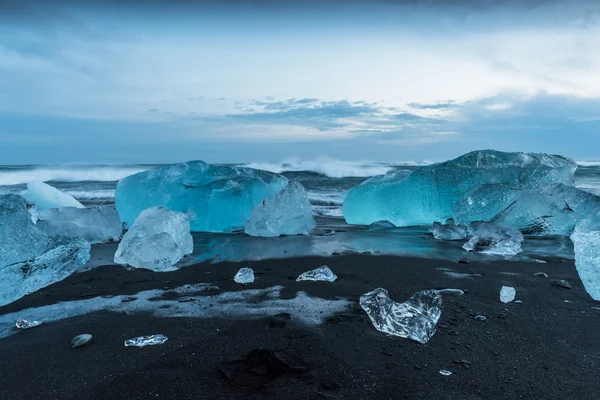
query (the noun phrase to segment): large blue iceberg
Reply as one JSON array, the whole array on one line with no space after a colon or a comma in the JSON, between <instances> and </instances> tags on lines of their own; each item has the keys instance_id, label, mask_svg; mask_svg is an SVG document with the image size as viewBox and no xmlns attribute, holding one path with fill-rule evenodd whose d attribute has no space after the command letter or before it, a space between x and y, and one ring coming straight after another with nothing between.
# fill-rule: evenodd
<instances>
[{"instance_id":1,"label":"large blue iceberg","mask_svg":"<svg viewBox=\"0 0 600 400\"><path fill-rule=\"evenodd\" d=\"M228 232L243 229L246 221L250 218L252 210L265 199L276 195L289 182L284 176L251 168L210 165L202 161L193 161L179 164L174 164L152 169L124 178L118 183L115 198L116 206L122 221L130 226L143 210L157 206L164 206L170 210L188 214L192 231L219 232Z\"/></svg>"},{"instance_id":2,"label":"large blue iceberg","mask_svg":"<svg viewBox=\"0 0 600 400\"><path fill-rule=\"evenodd\" d=\"M480 185L493 185L502 184L517 188L525 188L551 184L573 185L573 176L577 166L575 162L565 157L554 155L526 153L508 153L490 150L470 152L453 160L424 167L410 173L403 171L394 171L385 175L371 178L349 192L343 203L344 215L349 224L368 224L382 220L387 220L398 226L429 225L434 221L442 221L454 217L453 210L455 203L467 193ZM457 223L465 223L464 219L456 218ZM483 219L475 218L470 221Z\"/></svg>"}]
</instances>

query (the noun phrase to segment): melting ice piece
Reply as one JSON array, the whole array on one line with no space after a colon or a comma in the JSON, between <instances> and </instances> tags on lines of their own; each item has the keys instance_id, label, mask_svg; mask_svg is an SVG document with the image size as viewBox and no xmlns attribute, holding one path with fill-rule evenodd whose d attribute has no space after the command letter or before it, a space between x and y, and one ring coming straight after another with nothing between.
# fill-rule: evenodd
<instances>
[{"instance_id":1,"label":"melting ice piece","mask_svg":"<svg viewBox=\"0 0 600 400\"><path fill-rule=\"evenodd\" d=\"M587 293L595 300L600 300L600 231L591 231L587 232L583 231L578 228L571 236L574 247L575 263L577 271Z\"/></svg>"},{"instance_id":2,"label":"melting ice piece","mask_svg":"<svg viewBox=\"0 0 600 400\"><path fill-rule=\"evenodd\" d=\"M432 233L435 239L446 240L459 240L466 239L467 235L467 228L462 225L456 225L453 219L446 220L446 224L442 224L438 222L434 222L430 230Z\"/></svg>"},{"instance_id":3,"label":"melting ice piece","mask_svg":"<svg viewBox=\"0 0 600 400\"><path fill-rule=\"evenodd\" d=\"M141 212L148 208L156 206L165 206L171 210L190 214L191 231L225 232L242 229L253 209L265 199L276 195L289 182L284 176L250 168L209 165L201 161L193 161L185 163L168 165L139 173L120 180L117 186L115 197L116 206L122 220L130 226Z\"/></svg>"},{"instance_id":4,"label":"melting ice piece","mask_svg":"<svg viewBox=\"0 0 600 400\"><path fill-rule=\"evenodd\" d=\"M442 298L437 290L428 290L417 292L407 301L403 303L397 303L389 298L387 290L378 288L361 296L360 304L369 316L376 329L384 333L411 339L425 344L435 332L437 322L441 314L440 308L442 303Z\"/></svg>"},{"instance_id":5,"label":"melting ice piece","mask_svg":"<svg viewBox=\"0 0 600 400\"><path fill-rule=\"evenodd\" d=\"M377 221L372 223L368 226L368 230L377 230L392 229L397 227L392 223L386 220L381 220L383 221Z\"/></svg>"},{"instance_id":6,"label":"melting ice piece","mask_svg":"<svg viewBox=\"0 0 600 400\"><path fill-rule=\"evenodd\" d=\"M378 220L387 220L398 226L428 225L432 221L443 221L453 216L452 206L468 191L478 185L503 183L519 185L560 183L573 186L573 176L578 164L568 158L544 154L520 153L507 153L489 150L471 152L452 160L420 168L409 174L397 171L369 179L351 190L344 200L343 213L348 223L367 225Z\"/></svg>"},{"instance_id":7,"label":"melting ice piece","mask_svg":"<svg viewBox=\"0 0 600 400\"><path fill-rule=\"evenodd\" d=\"M299 182L295 181L290 181L278 194L273 197L265 199L252 210L249 220L245 224L245 232L252 236L270 237L274 237L282 235L290 235L307 234L317 226L312 214L312 206L308 198L307 192Z\"/></svg>"},{"instance_id":8,"label":"melting ice piece","mask_svg":"<svg viewBox=\"0 0 600 400\"><path fill-rule=\"evenodd\" d=\"M452 372L448 370L440 370L439 372L441 375L448 376L452 375Z\"/></svg>"},{"instance_id":9,"label":"melting ice piece","mask_svg":"<svg viewBox=\"0 0 600 400\"><path fill-rule=\"evenodd\" d=\"M133 338L125 341L124 344L127 347L143 347L151 345L159 345L165 343L168 339L167 337L161 334L154 334L156 335L142 336Z\"/></svg>"},{"instance_id":10,"label":"melting ice piece","mask_svg":"<svg viewBox=\"0 0 600 400\"><path fill-rule=\"evenodd\" d=\"M234 281L237 283L246 284L254 282L254 273L252 269L250 268L241 268L236 274L234 277Z\"/></svg>"},{"instance_id":11,"label":"melting ice piece","mask_svg":"<svg viewBox=\"0 0 600 400\"><path fill-rule=\"evenodd\" d=\"M0 195L0 271L3 266L30 259L43 253L51 244L51 239L44 233L37 228L30 218L25 198L14 194Z\"/></svg>"},{"instance_id":12,"label":"melting ice piece","mask_svg":"<svg viewBox=\"0 0 600 400\"><path fill-rule=\"evenodd\" d=\"M72 348L76 348L81 347L87 344L92 340L93 336L90 334L82 334L73 338L71 342L71 346Z\"/></svg>"},{"instance_id":13,"label":"melting ice piece","mask_svg":"<svg viewBox=\"0 0 600 400\"><path fill-rule=\"evenodd\" d=\"M0 306L6 305L53 283L63 280L86 264L90 257L90 243L81 238L77 238L71 241L60 244L43 254L27 261L9 265L0 269Z\"/></svg>"},{"instance_id":14,"label":"melting ice piece","mask_svg":"<svg viewBox=\"0 0 600 400\"><path fill-rule=\"evenodd\" d=\"M472 236L470 240L464 244L463 248L468 251L476 251L487 254L493 254L507 256L515 255L521 252L521 243L523 240L523 235L517 230L510 227L488 222L476 221L469 224L468 231Z\"/></svg>"},{"instance_id":15,"label":"melting ice piece","mask_svg":"<svg viewBox=\"0 0 600 400\"><path fill-rule=\"evenodd\" d=\"M188 215L171 211L164 207L152 207L142 212L124 236L117 249L114 260L117 264L129 265L136 268L144 268L159 272L177 270L174 265L184 256L193 252L193 239L190 232L190 225Z\"/></svg>"},{"instance_id":16,"label":"melting ice piece","mask_svg":"<svg viewBox=\"0 0 600 400\"><path fill-rule=\"evenodd\" d=\"M35 203L37 212L53 208L70 207L85 208L82 204L69 194L62 192L51 186L42 182L31 182L27 184L27 189L24 195L28 201Z\"/></svg>"},{"instance_id":17,"label":"melting ice piece","mask_svg":"<svg viewBox=\"0 0 600 400\"><path fill-rule=\"evenodd\" d=\"M513 301L514 300L516 295L516 291L514 287L512 287L502 286L500 293L500 301L504 303L508 303Z\"/></svg>"},{"instance_id":18,"label":"melting ice piece","mask_svg":"<svg viewBox=\"0 0 600 400\"><path fill-rule=\"evenodd\" d=\"M325 265L321 266L321 267L305 272L298 276L297 281L321 281L334 282L338 277Z\"/></svg>"},{"instance_id":19,"label":"melting ice piece","mask_svg":"<svg viewBox=\"0 0 600 400\"><path fill-rule=\"evenodd\" d=\"M442 289L437 292L443 295L449 295L460 296L464 295L464 291L459 289Z\"/></svg>"},{"instance_id":20,"label":"melting ice piece","mask_svg":"<svg viewBox=\"0 0 600 400\"><path fill-rule=\"evenodd\" d=\"M42 322L33 320L34 321L28 321L24 319L20 318L15 321L15 324L16 328L26 330L24 329L29 329L41 325L41 323Z\"/></svg>"},{"instance_id":21,"label":"melting ice piece","mask_svg":"<svg viewBox=\"0 0 600 400\"><path fill-rule=\"evenodd\" d=\"M39 212L38 217L37 227L50 236L55 236L59 235L72 238L78 237L82 237L92 243L98 243L112 241L117 241L121 236L123 228L117 212L115 209L108 207L92 207L86 208L64 207L50 209Z\"/></svg>"}]
</instances>

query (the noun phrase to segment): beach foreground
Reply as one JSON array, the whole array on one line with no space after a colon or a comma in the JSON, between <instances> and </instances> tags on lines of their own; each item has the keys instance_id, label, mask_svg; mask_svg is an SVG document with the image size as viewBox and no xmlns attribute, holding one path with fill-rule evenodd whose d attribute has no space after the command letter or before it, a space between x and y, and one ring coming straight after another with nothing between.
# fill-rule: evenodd
<instances>
[{"instance_id":1,"label":"beach foreground","mask_svg":"<svg viewBox=\"0 0 600 400\"><path fill-rule=\"evenodd\" d=\"M592 300L583 289L572 260L546 257L546 263L506 261L460 263L448 260L360 255L343 255L238 263L203 263L164 274L106 266L75 275L0 309L0 315L18 315L21 310L62 302L131 296L123 301L135 305L136 293L155 289L163 291L160 296L147 300L169 313L169 303L207 309L227 307L228 300L202 301L202 297L230 292L281 286L279 311L285 310L285 299L306 298L296 293L302 291L335 307L326 307L319 322L318 302L307 302L305 313L311 317L303 320L303 302L297 303L288 315L278 312L276 316L238 315L230 310L219 317L216 311L198 318L182 317L177 318L155 317L152 312L100 311L45 323L30 330L14 332L0 340L0 385L4 399L139 399L316 398L486 399L491 398L535 398L554 399L595 398L600 391L597 373L600 367L600 303ZM444 296L437 332L426 345L377 332L358 303L359 296L378 287L386 288L395 301L402 302L421 289L459 288L465 291L464 296ZM298 274L326 263L339 277L335 283L294 281ZM162 345L141 348L123 347L124 340L137 336L161 333L170 339ZM242 265L255 269L256 282L246 286L234 283L232 277ZM172 289L199 282L214 285L191 299ZM238 302L232 307L263 308L269 292L248 297L249 306ZM505 305L498 300L502 285L516 287L516 301ZM75 349L69 348L72 337L85 333L95 336L89 345ZM573 289L551 286L551 279L566 279ZM533 276L540 271L548 274L549 278ZM454 372L449 376L442 376L440 369ZM477 314L488 317L483 321L473 319ZM459 274L481 274L475 277L465 277Z\"/></svg>"}]
</instances>

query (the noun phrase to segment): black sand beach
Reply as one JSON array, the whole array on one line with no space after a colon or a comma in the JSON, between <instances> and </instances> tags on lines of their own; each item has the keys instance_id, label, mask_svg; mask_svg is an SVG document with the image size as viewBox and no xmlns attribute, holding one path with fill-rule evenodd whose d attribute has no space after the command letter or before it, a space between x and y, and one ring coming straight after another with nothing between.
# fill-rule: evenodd
<instances>
[{"instance_id":1,"label":"black sand beach","mask_svg":"<svg viewBox=\"0 0 600 400\"><path fill-rule=\"evenodd\" d=\"M490 399L593 399L600 393L600 345L600 304L586 295L571 260L547 259L547 264L505 261L460 263L442 260L360 255L346 255L327 258L314 257L242 263L199 264L168 273L154 273L144 270L129 271L113 265L78 274L0 309L0 315L31 307L100 296L131 294L150 289L171 289L185 284L205 282L219 286L205 295L245 289L231 279L242 265L255 269L256 282L244 288L264 288L282 284L281 298L294 298L299 290L324 299L348 298L353 304L346 311L330 317L320 326L307 326L285 315L256 319L157 318L144 314L130 315L104 311L53 322L0 339L0 383L2 399L221 399L236 398L319 399L323 398ZM445 296L437 331L427 345L378 333L358 303L359 296L377 287L385 287L395 301L404 302L416 291L431 288L462 288L464 296ZM295 282L296 276L325 263L340 277L335 283ZM124 347L123 341L132 337L160 333L170 337L163 345L134 348ZM502 304L498 297L502 285L516 287L518 303ZM93 334L93 341L83 348L70 349L70 339L81 333ZM570 290L550 285L550 279L565 279L573 286ZM447 272L477 274L481 277L463 278L449 276ZM532 275L539 270L549 274L549 279ZM478 313L487 317L484 322L473 319ZM452 370L451 376L440 375L439 370ZM178 297L168 290L164 297Z\"/></svg>"}]
</instances>

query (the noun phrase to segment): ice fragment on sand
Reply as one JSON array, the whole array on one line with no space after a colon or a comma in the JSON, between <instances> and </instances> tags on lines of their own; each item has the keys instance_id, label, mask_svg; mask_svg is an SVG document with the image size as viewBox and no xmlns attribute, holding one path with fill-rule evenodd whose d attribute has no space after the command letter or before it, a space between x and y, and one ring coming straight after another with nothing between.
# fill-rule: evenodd
<instances>
[{"instance_id":1,"label":"ice fragment on sand","mask_svg":"<svg viewBox=\"0 0 600 400\"><path fill-rule=\"evenodd\" d=\"M0 268L0 306L10 303L26 295L56 282L63 280L86 264L90 257L90 244L82 238L78 238L71 241L60 244L43 254L39 256L23 262L13 264Z\"/></svg>"},{"instance_id":2,"label":"ice fragment on sand","mask_svg":"<svg viewBox=\"0 0 600 400\"><path fill-rule=\"evenodd\" d=\"M0 195L0 270L3 266L19 262L24 261L42 254L51 244L51 239L34 224L31 219L27 208L27 201L23 197L13 194Z\"/></svg>"},{"instance_id":3,"label":"ice fragment on sand","mask_svg":"<svg viewBox=\"0 0 600 400\"><path fill-rule=\"evenodd\" d=\"M442 289L437 292L443 295L451 295L460 296L464 295L464 291L463 291L459 289Z\"/></svg>"},{"instance_id":4,"label":"ice fragment on sand","mask_svg":"<svg viewBox=\"0 0 600 400\"><path fill-rule=\"evenodd\" d=\"M435 239L444 240L461 240L467 238L467 228L462 225L456 225L453 219L446 220L446 224L442 224L438 222L434 222L430 230L432 233Z\"/></svg>"},{"instance_id":5,"label":"ice fragment on sand","mask_svg":"<svg viewBox=\"0 0 600 400\"><path fill-rule=\"evenodd\" d=\"M538 273L534 273L534 276L546 278L548 278L548 275L546 273L542 272L536 272Z\"/></svg>"},{"instance_id":6,"label":"ice fragment on sand","mask_svg":"<svg viewBox=\"0 0 600 400\"><path fill-rule=\"evenodd\" d=\"M561 287L561 288L570 289L572 288L568 281L564 280L551 280L550 282L552 286Z\"/></svg>"},{"instance_id":7,"label":"ice fragment on sand","mask_svg":"<svg viewBox=\"0 0 600 400\"><path fill-rule=\"evenodd\" d=\"M265 199L276 195L289 182L284 176L251 168L210 165L200 161L193 161L185 163L174 164L148 170L125 178L119 181L116 191L115 200L121 220L131 225L144 209L156 206L163 206L175 211L190 214L191 231L227 232L244 228L245 221L249 219L253 209Z\"/></svg>"},{"instance_id":8,"label":"ice fragment on sand","mask_svg":"<svg viewBox=\"0 0 600 400\"><path fill-rule=\"evenodd\" d=\"M62 192L51 186L42 182L31 182L27 184L27 189L24 195L27 200L34 203L38 212L41 211L53 208L69 207L84 208L82 204L69 194Z\"/></svg>"},{"instance_id":9,"label":"ice fragment on sand","mask_svg":"<svg viewBox=\"0 0 600 400\"><path fill-rule=\"evenodd\" d=\"M372 223L368 226L368 230L377 230L392 229L397 227L392 223L386 220L381 220L383 221L377 221Z\"/></svg>"},{"instance_id":10,"label":"ice fragment on sand","mask_svg":"<svg viewBox=\"0 0 600 400\"><path fill-rule=\"evenodd\" d=\"M334 282L338 277L325 265L324 265L316 269L305 272L298 276L297 281L321 281Z\"/></svg>"},{"instance_id":11,"label":"ice fragment on sand","mask_svg":"<svg viewBox=\"0 0 600 400\"><path fill-rule=\"evenodd\" d=\"M555 183L573 186L573 176L578 164L568 158L544 154L520 153L507 153L489 150L471 152L452 160L420 168L408 174L395 171L384 176L377 176L366 181L351 190L345 198L343 208L345 218L348 223L366 225L379 220L387 220L398 226L427 225L433 221L443 221L453 216L453 205L468 191L481 184L498 184L503 183L525 187L530 184L537 185Z\"/></svg>"},{"instance_id":12,"label":"ice fragment on sand","mask_svg":"<svg viewBox=\"0 0 600 400\"><path fill-rule=\"evenodd\" d=\"M437 290L428 290L417 292L407 301L403 303L397 303L389 298L387 290L378 288L361 296L360 304L369 316L375 328L381 332L414 340L425 344L434 334L441 312L442 297Z\"/></svg>"},{"instance_id":13,"label":"ice fragment on sand","mask_svg":"<svg viewBox=\"0 0 600 400\"><path fill-rule=\"evenodd\" d=\"M72 348L76 348L81 347L87 344L92 340L93 336L90 334L82 334L73 338L71 342L71 346Z\"/></svg>"},{"instance_id":14,"label":"ice fragment on sand","mask_svg":"<svg viewBox=\"0 0 600 400\"><path fill-rule=\"evenodd\" d=\"M24 319L20 318L15 321L15 324L16 328L21 329L28 329L41 325L41 321L28 321Z\"/></svg>"},{"instance_id":15,"label":"ice fragment on sand","mask_svg":"<svg viewBox=\"0 0 600 400\"><path fill-rule=\"evenodd\" d=\"M441 375L448 376L452 375L452 372L448 370L440 370L439 372Z\"/></svg>"},{"instance_id":16,"label":"ice fragment on sand","mask_svg":"<svg viewBox=\"0 0 600 400\"><path fill-rule=\"evenodd\" d=\"M174 266L182 257L193 252L193 239L190 232L189 217L185 214L171 211L164 207L152 207L142 212L124 236L118 247L114 260L117 264L126 264L136 268L144 268L159 272L177 270Z\"/></svg>"},{"instance_id":17,"label":"ice fragment on sand","mask_svg":"<svg viewBox=\"0 0 600 400\"><path fill-rule=\"evenodd\" d=\"M480 321L484 321L488 318L482 315L477 315L473 318L476 320Z\"/></svg>"},{"instance_id":18,"label":"ice fragment on sand","mask_svg":"<svg viewBox=\"0 0 600 400\"><path fill-rule=\"evenodd\" d=\"M118 213L115 209L108 207L92 207L86 208L64 207L50 209L39 212L37 226L48 235L53 236L59 235L72 238L78 237L82 237L92 243L98 243L118 240L121 236L123 229Z\"/></svg>"},{"instance_id":19,"label":"ice fragment on sand","mask_svg":"<svg viewBox=\"0 0 600 400\"><path fill-rule=\"evenodd\" d=\"M312 207L305 189L298 181L290 181L279 193L272 197L265 199L252 210L249 220L245 224L245 232L252 236L270 237L274 237L282 235L290 235L307 234L317 226L312 214Z\"/></svg>"},{"instance_id":20,"label":"ice fragment on sand","mask_svg":"<svg viewBox=\"0 0 600 400\"><path fill-rule=\"evenodd\" d=\"M516 291L514 287L512 287L502 286L500 293L500 301L504 303L508 303L513 301L514 300L516 295Z\"/></svg>"},{"instance_id":21,"label":"ice fragment on sand","mask_svg":"<svg viewBox=\"0 0 600 400\"><path fill-rule=\"evenodd\" d=\"M250 268L241 268L236 274L234 277L234 281L237 283L245 284L254 282L254 273L252 269Z\"/></svg>"},{"instance_id":22,"label":"ice fragment on sand","mask_svg":"<svg viewBox=\"0 0 600 400\"><path fill-rule=\"evenodd\" d=\"M523 235L515 229L510 227L488 222L478 221L469 223L468 230L472 237L463 247L466 251L478 251L482 253L508 256L515 255L522 251L521 246L523 239Z\"/></svg>"},{"instance_id":23,"label":"ice fragment on sand","mask_svg":"<svg viewBox=\"0 0 600 400\"><path fill-rule=\"evenodd\" d=\"M586 232L578 228L571 236L574 247L575 263L577 271L587 293L595 300L600 300L600 231L592 231Z\"/></svg>"},{"instance_id":24,"label":"ice fragment on sand","mask_svg":"<svg viewBox=\"0 0 600 400\"><path fill-rule=\"evenodd\" d=\"M123 344L127 347L143 347L151 345L159 345L165 343L168 339L167 337L161 334L154 334L156 335L142 336L126 340Z\"/></svg>"}]
</instances>

